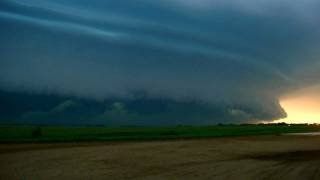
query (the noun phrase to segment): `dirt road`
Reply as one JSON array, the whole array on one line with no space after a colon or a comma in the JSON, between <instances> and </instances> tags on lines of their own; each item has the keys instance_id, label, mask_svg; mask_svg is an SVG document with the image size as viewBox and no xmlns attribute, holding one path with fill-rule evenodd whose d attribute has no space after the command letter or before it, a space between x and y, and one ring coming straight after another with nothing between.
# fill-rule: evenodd
<instances>
[{"instance_id":1,"label":"dirt road","mask_svg":"<svg viewBox=\"0 0 320 180\"><path fill-rule=\"evenodd\" d=\"M171 179L256 179L320 179L320 136L258 136L256 137L237 137L160 141L138 142L120 142L108 143L104 142L80 143L36 144L0 144L0 179L6 180L15 179L93 179Z\"/></svg>"}]
</instances>

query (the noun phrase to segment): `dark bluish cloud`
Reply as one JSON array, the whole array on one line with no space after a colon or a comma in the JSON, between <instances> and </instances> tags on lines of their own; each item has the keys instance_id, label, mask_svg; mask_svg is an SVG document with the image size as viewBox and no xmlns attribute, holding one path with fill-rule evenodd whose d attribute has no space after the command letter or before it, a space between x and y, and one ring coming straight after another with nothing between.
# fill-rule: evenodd
<instances>
[{"instance_id":1,"label":"dark bluish cloud","mask_svg":"<svg viewBox=\"0 0 320 180\"><path fill-rule=\"evenodd\" d=\"M164 98L179 102L194 101L211 104L221 104L224 108L232 106L243 108L229 109L230 114L248 120L277 118L285 115L278 103L278 97L292 90L319 83L320 58L319 1L315 0L298 1L278 0L235 0L226 2L221 0L179 0L149 1L145 0L127 1L105 1L97 0L89 1L35 0L25 1L5 0L0 2L0 55L0 89L6 91L52 94L102 100L113 98L135 99L136 92L141 92L150 98L158 99Z\"/></svg>"}]
</instances>

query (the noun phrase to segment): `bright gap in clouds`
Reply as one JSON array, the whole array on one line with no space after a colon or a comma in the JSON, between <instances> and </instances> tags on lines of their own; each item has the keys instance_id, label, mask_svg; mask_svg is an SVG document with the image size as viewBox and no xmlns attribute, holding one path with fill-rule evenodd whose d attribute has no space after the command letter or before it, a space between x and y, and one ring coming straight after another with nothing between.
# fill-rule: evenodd
<instances>
[{"instance_id":1,"label":"bright gap in clouds","mask_svg":"<svg viewBox=\"0 0 320 180\"><path fill-rule=\"evenodd\" d=\"M306 88L302 90L292 93L291 93L280 99L280 103L281 105L287 113L287 118L276 121L276 122L297 123L320 123L320 86L315 86L317 87Z\"/></svg>"}]
</instances>

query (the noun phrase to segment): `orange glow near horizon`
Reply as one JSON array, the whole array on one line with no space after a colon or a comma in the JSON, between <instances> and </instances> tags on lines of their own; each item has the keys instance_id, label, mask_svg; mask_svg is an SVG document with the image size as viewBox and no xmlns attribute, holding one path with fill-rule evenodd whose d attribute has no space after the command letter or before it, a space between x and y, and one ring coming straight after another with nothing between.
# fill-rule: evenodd
<instances>
[{"instance_id":1,"label":"orange glow near horizon","mask_svg":"<svg viewBox=\"0 0 320 180\"><path fill-rule=\"evenodd\" d=\"M274 122L298 123L320 123L320 86L316 86L316 87L307 88L287 95L284 97L280 99L280 103L283 108L287 113L288 117Z\"/></svg>"}]
</instances>

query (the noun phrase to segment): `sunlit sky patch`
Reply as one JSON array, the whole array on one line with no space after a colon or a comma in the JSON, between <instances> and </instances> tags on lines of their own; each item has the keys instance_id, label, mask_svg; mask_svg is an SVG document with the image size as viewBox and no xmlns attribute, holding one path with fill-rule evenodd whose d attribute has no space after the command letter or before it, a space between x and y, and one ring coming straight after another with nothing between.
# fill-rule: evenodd
<instances>
[{"instance_id":1,"label":"sunlit sky patch","mask_svg":"<svg viewBox=\"0 0 320 180\"><path fill-rule=\"evenodd\" d=\"M287 113L287 117L276 122L297 123L320 123L320 89L319 85L314 87L310 87L297 91L288 94L279 101L281 105Z\"/></svg>"}]
</instances>

